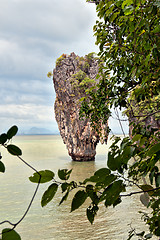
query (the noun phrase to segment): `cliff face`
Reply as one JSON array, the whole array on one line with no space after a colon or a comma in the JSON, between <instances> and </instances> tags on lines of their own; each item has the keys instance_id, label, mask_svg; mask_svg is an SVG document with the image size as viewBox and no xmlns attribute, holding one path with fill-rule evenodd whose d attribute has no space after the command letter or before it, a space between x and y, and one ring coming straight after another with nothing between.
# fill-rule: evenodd
<instances>
[{"instance_id":1,"label":"cliff face","mask_svg":"<svg viewBox=\"0 0 160 240\"><path fill-rule=\"evenodd\" d=\"M57 58L56 66L53 72L53 80L54 86L56 93L56 98L54 107L55 109L55 117L58 124L59 130L64 143L65 143L69 154L73 160L78 161L90 161L95 159L96 151L96 146L100 139L97 133L91 127L89 120L87 119L79 120L79 112L81 104L79 99L86 96L85 90L88 88L93 87L98 81L96 77L99 67L98 59L94 58L92 54L87 55L84 57L80 57L72 53L69 56L63 55L58 59ZM104 134L106 126L103 126ZM107 141L106 137L104 140Z\"/></svg>"},{"instance_id":2,"label":"cliff face","mask_svg":"<svg viewBox=\"0 0 160 240\"><path fill-rule=\"evenodd\" d=\"M129 127L129 136L132 137L133 125L130 123L137 123L141 122L141 126L145 127L143 128L148 128L148 130L154 129L155 131L155 133L160 132L160 118L158 119L157 120L154 116L150 116L143 118L145 119L139 120L141 118L138 118L130 116L129 119L130 126Z\"/></svg>"},{"instance_id":3,"label":"cliff face","mask_svg":"<svg viewBox=\"0 0 160 240\"><path fill-rule=\"evenodd\" d=\"M129 106L127 110L125 111L128 117L128 118L130 125L129 130L129 134L131 138L132 136L133 126L132 122L133 123L137 125L139 124L141 126L145 129L147 128L150 132L153 128L155 133L156 133L160 131L160 115L159 111L160 105L160 95L156 96L157 97L152 97L150 101L145 100L138 102L136 102L135 98L134 98L131 93L131 96L129 100Z\"/></svg>"}]
</instances>

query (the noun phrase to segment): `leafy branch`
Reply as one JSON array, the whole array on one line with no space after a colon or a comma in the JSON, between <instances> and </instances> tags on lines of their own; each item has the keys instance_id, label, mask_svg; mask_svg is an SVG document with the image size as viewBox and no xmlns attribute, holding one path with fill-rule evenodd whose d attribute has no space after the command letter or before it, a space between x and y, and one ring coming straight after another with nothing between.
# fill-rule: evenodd
<instances>
[{"instance_id":1,"label":"leafy branch","mask_svg":"<svg viewBox=\"0 0 160 240\"><path fill-rule=\"evenodd\" d=\"M133 143L142 137L135 135L131 141L128 137L121 138L119 137L115 137L108 153L108 167L97 170L94 175L86 179L82 182L69 181L72 170L64 169L58 170L59 181L55 179L55 173L50 170L44 170L38 171L29 164L21 157L22 153L20 149L17 146L9 144L9 140L17 133L14 130L18 127L14 126L11 129L14 134L9 135L9 133L5 135L1 133L0 137L1 145L7 149L9 153L17 157L35 172L29 179L32 182L38 184L29 205L23 216L22 216L18 222L14 223L7 220L0 223L1 224L8 223L13 227L2 230L2 238L7 235L7 240L11 240L13 236L15 240L21 239L18 233L14 230L21 222L25 217L30 209L40 184L52 182L42 196L41 203L42 207L46 206L54 197L59 187L62 192L62 197L59 204L61 204L68 199L70 193L74 190L77 190L72 200L71 207L71 213L77 209L88 199L90 199L90 203L86 210L87 217L91 224L93 223L99 209L99 203L104 202L105 207L113 206L114 207L122 202L121 198L131 196L137 194L142 194L140 198L141 202L147 207L149 203L149 196L152 200L160 195L159 178L157 181L157 171L150 179L152 184L154 175L157 186L155 189L150 185L141 185L131 179L131 173L129 178L124 176L128 170L129 164L128 166L129 160L137 154L138 146ZM127 189L126 181L136 186L142 190L123 194ZM148 149L147 156L158 153L158 149L154 147ZM0 167L0 171L4 173L4 168ZM118 142L121 145L118 147ZM148 195L146 198L146 192Z\"/></svg>"},{"instance_id":2,"label":"leafy branch","mask_svg":"<svg viewBox=\"0 0 160 240\"><path fill-rule=\"evenodd\" d=\"M7 220L0 222L0 225L7 223L13 227L11 228L7 228L3 229L1 234L0 235L2 235L2 239L4 239L11 240L9 239L19 240L21 239L20 236L14 229L21 223L28 213L34 200L40 185L41 179L41 174L33 167L29 164L21 157L22 153L21 149L18 147L8 142L17 134L18 130L17 126L14 125L9 129L7 133L4 133L0 135L0 144L6 149L7 149L10 154L16 156L20 160L26 165L38 174L38 178L37 185L29 204L26 210L23 215L16 223L12 223L11 221ZM5 172L5 167L1 160L0 163L0 172ZM2 155L1 158L2 160Z\"/></svg>"}]
</instances>

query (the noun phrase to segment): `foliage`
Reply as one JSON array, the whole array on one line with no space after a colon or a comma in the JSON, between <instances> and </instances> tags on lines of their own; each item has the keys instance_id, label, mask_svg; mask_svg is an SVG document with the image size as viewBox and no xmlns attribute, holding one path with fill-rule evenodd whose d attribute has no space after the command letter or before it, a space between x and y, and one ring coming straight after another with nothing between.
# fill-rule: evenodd
<instances>
[{"instance_id":1,"label":"foliage","mask_svg":"<svg viewBox=\"0 0 160 240\"><path fill-rule=\"evenodd\" d=\"M51 71L47 73L47 77L50 78L54 75L53 74Z\"/></svg>"},{"instance_id":2,"label":"foliage","mask_svg":"<svg viewBox=\"0 0 160 240\"><path fill-rule=\"evenodd\" d=\"M48 182L53 179L54 175L54 173L52 171L48 170L42 171L44 170L40 171L37 173L36 171L33 175L33 176L30 177L29 180L34 183L38 183L39 181L39 176L41 176L41 178L40 183L44 183Z\"/></svg>"},{"instance_id":3,"label":"foliage","mask_svg":"<svg viewBox=\"0 0 160 240\"><path fill-rule=\"evenodd\" d=\"M160 84L158 80L160 71L159 64L159 47L160 43L159 32L159 7L157 6L155 1L148 1L130 0L126 1L118 0L112 0L108 1L99 1L97 8L98 15L101 20L97 21L94 27L95 35L97 38L97 43L100 47L100 57L103 58L106 65L103 69L103 80L98 89L103 89L104 85L107 86L108 100L108 105L115 107L127 107L127 98L130 92L134 90L135 99L139 102L141 100L147 99L151 94L156 96L159 94ZM112 77L108 78L108 71L112 71ZM135 91L135 86L139 86L139 88ZM93 109L91 109L92 113Z\"/></svg>"},{"instance_id":4,"label":"foliage","mask_svg":"<svg viewBox=\"0 0 160 240\"><path fill-rule=\"evenodd\" d=\"M160 94L156 96L150 96L150 98L144 100L140 100L139 102L136 101L134 96L133 94L134 92L130 94L130 96L127 101L128 106L126 110L125 109L125 113L128 117L130 121L134 121L138 122L141 126L152 125L152 128L157 128L160 123ZM135 90L137 90L136 88Z\"/></svg>"},{"instance_id":5,"label":"foliage","mask_svg":"<svg viewBox=\"0 0 160 240\"><path fill-rule=\"evenodd\" d=\"M67 57L65 56L67 55L63 54L58 58L57 58L56 62L56 66L60 66L62 61Z\"/></svg>"},{"instance_id":6,"label":"foliage","mask_svg":"<svg viewBox=\"0 0 160 240\"><path fill-rule=\"evenodd\" d=\"M96 81L94 79L90 79L84 71L80 70L80 71L72 75L71 82L73 90L74 89L81 92L84 91L84 93L86 89L92 87L94 87L96 85Z\"/></svg>"},{"instance_id":7,"label":"foliage","mask_svg":"<svg viewBox=\"0 0 160 240\"><path fill-rule=\"evenodd\" d=\"M7 223L8 224L12 226L12 228L7 228L3 229L1 234L0 235L3 237L0 239L5 240L21 240L21 238L19 234L14 230L17 226L17 225L21 223L21 222L25 217L30 209L33 201L35 197L38 190L39 186L40 183L50 181L53 177L52 172L51 172L48 170L44 172L42 171L41 170L39 174L38 171L29 164L21 157L22 153L21 149L17 146L13 144L10 143L11 139L16 135L18 131L18 127L14 125L6 132L8 133L2 133L0 136L0 146L4 147L11 155L15 156L25 164L29 167L35 172L33 177L30 178L30 180L35 181L37 182L37 186L29 204L26 211L25 212L18 222L14 223L9 221L10 220L5 220L1 222L0 221L0 225ZM5 172L5 166L3 162L1 160L0 163L0 172L3 173ZM2 158L1 153L0 155L0 161ZM41 176L42 174L42 178Z\"/></svg>"},{"instance_id":8,"label":"foliage","mask_svg":"<svg viewBox=\"0 0 160 240\"><path fill-rule=\"evenodd\" d=\"M88 89L92 90L95 89L96 83L100 80L93 79L90 77L91 73L90 68L93 68L95 63L96 63L96 68L98 69L97 67L100 66L101 61L100 60L98 57L96 57L95 53L90 53L86 55L84 56L86 57L81 57L77 56L76 59L77 68L79 71L75 72L77 73L72 74L70 78L71 88L74 93L73 96L78 95L79 95L80 101L81 102L85 97L86 101L89 95L87 95L88 93Z\"/></svg>"},{"instance_id":9,"label":"foliage","mask_svg":"<svg viewBox=\"0 0 160 240\"><path fill-rule=\"evenodd\" d=\"M88 197L90 199L90 203L86 211L87 217L90 222L93 223L96 214L99 208L98 204L103 201L106 207L113 205L115 206L120 203L121 199L120 194L121 192L125 191L125 185L123 181L117 176L111 173L111 171L107 168L102 168L104 169L97 170L91 178L86 179L82 182L77 183L73 181L69 182L68 180L71 174L71 170L63 169L58 171L58 175L61 181L58 181L54 179L51 180L52 183L42 197L42 203L44 198L48 200L41 206L44 206L52 200L53 196L51 194L55 195L56 192L59 186L63 194L63 196L59 204L61 204L67 200L69 193L73 190L77 188L82 188L82 190L77 190L72 200L71 207L71 212L79 208L85 201ZM54 183L54 191L51 193L49 190L53 185Z\"/></svg>"},{"instance_id":10,"label":"foliage","mask_svg":"<svg viewBox=\"0 0 160 240\"><path fill-rule=\"evenodd\" d=\"M21 237L20 236L16 231L9 228L5 228L7 229L3 229L2 234L2 240L21 240Z\"/></svg>"},{"instance_id":11,"label":"foliage","mask_svg":"<svg viewBox=\"0 0 160 240\"><path fill-rule=\"evenodd\" d=\"M160 6L159 1L135 0L107 0L89 1L86 2L95 2L97 6L98 19L94 28L95 35L97 39L96 43L100 46L99 56L105 62L100 73L102 79L98 87L97 92L90 91L90 102L85 100L82 104L81 114L90 117L91 121L97 123L99 119L106 122L106 113L111 114L111 108L125 108L130 121L130 126L132 139L123 140L121 144L117 145L120 140L116 138L110 149L108 156L108 166L111 170L127 176L128 182L131 181L141 189L143 193L140 198L143 204L148 206L151 210L151 214L144 218L152 234L159 236L160 212L159 213L160 202L159 198L160 194L159 188L160 184L159 180L160 178L159 164L160 156L160 114L159 106L160 86L160 69L159 65L160 55ZM139 180L145 177L151 183L143 186L139 185ZM143 232L140 234L142 239L148 239L152 235L147 235ZM129 238L130 240L134 235L138 236L135 231L131 231Z\"/></svg>"},{"instance_id":12,"label":"foliage","mask_svg":"<svg viewBox=\"0 0 160 240\"><path fill-rule=\"evenodd\" d=\"M50 170L41 170L39 172L27 163L27 165L34 170L34 174L28 179L32 182L37 184L37 188L40 184L49 183L48 189L45 191L42 197L41 202L42 207L46 206L53 198L60 187L62 193L62 197L59 204L61 204L66 201L71 191L77 189L72 200L71 207L71 213L77 209L89 198L90 202L86 210L86 215L91 224L93 223L101 202L104 202L105 207L114 206L121 203L123 197L127 197L136 194L141 194L141 200L144 205L146 205L146 200L142 195L147 194L152 197L150 203L154 213L156 216L149 218L148 215L145 219L150 225L156 235L159 235L159 228L157 228L157 224L159 216L157 213L159 213L159 206L160 182L158 168L154 168L154 175L152 172L152 176L149 176L151 184L153 184L153 180L155 180L155 187L148 185L140 185L134 180L124 177L128 168L128 163L131 157L135 157L137 154L137 149L139 152L139 146L136 142L140 139L141 135L137 135L131 140L127 137L122 139L119 137L115 137L115 140L111 146L108 155L108 160L107 167L97 170L94 175L86 179L82 182L69 181L72 170L64 169L58 170L58 174L59 180L55 179L55 173ZM14 227L5 229L2 232L2 239L13 240L11 239L19 240L21 239L18 233L14 229L24 218L26 216L36 194L38 187L36 190L27 210L20 220L16 223L12 223L7 220L2 222L1 224L8 222ZM7 149L11 154L16 156L25 163L25 162L19 155L20 150L16 145L13 152L8 149L10 138L15 135L18 129L15 125L6 133L1 134L1 145ZM156 145L149 146L145 154L150 157L154 154L155 158L160 155L160 145L158 142ZM128 194L124 194L128 186L135 184L139 188L139 192L132 192ZM152 234L146 234L144 239L148 239ZM133 231L131 231L129 237L133 236ZM8 139L4 143L4 137ZM135 233L139 237L140 234ZM138 177L138 174L134 175ZM120 147L117 146L118 143Z\"/></svg>"},{"instance_id":13,"label":"foliage","mask_svg":"<svg viewBox=\"0 0 160 240\"><path fill-rule=\"evenodd\" d=\"M100 50L99 55L102 63L99 74L101 80L95 89L87 89L89 98L85 99L82 103L81 116L89 116L93 124L96 123L96 129L101 122L106 123L111 112L111 108L124 108L133 107L132 116L134 121L129 123L132 128L132 137L114 137L112 144L108 152L108 159L106 168L99 169L90 177L81 182L70 181L71 170L63 169L58 171L59 180L55 180L55 175L51 170L36 171L30 179L33 182L39 184L47 181L49 185L42 197L41 204L44 207L52 200L59 187L62 192L62 197L59 204L65 202L71 192L76 190L71 205L71 212L79 208L88 198L90 202L86 210L86 215L91 224L93 223L102 201L106 207L115 207L120 204L124 197L129 197L139 193L141 202L151 210L141 214L144 220L149 227L150 233L146 234L144 231L137 233L133 228L129 233L128 240L135 236L139 239L150 239L153 235L160 236L160 171L159 167L160 155L160 130L151 126L138 123L145 116L137 114L134 110L134 103L139 105L140 113L142 108L145 115L149 115L156 116L159 106L157 105L157 112L153 104L159 104L160 84L159 77L160 69L159 65L160 57L160 7L159 0L154 1L142 0L97 0L92 2L96 2L98 16L101 20L97 20L94 30ZM10 153L19 157L21 153L17 147L10 145L9 141L16 131L16 126L6 134L0 134L0 144L6 148ZM138 191L130 192L130 186L136 186ZM2 161L0 165L1 172L6 171ZM128 99L133 96L133 101L130 105Z\"/></svg>"},{"instance_id":14,"label":"foliage","mask_svg":"<svg viewBox=\"0 0 160 240\"><path fill-rule=\"evenodd\" d=\"M7 133L4 133L0 135L0 144L4 146L7 149L10 154L19 156L23 154L22 153L20 149L16 146L12 144L9 143L10 139L14 136L15 136L18 130L17 126L12 126L8 131ZM3 162L1 160L0 162L0 172L4 172L3 173L5 172L5 167ZM3 157L1 156L0 156L1 158L0 159Z\"/></svg>"},{"instance_id":15,"label":"foliage","mask_svg":"<svg viewBox=\"0 0 160 240\"><path fill-rule=\"evenodd\" d=\"M90 64L94 59L96 54L93 52L90 53L86 55L85 54L86 61ZM97 59L99 59L98 57Z\"/></svg>"}]
</instances>

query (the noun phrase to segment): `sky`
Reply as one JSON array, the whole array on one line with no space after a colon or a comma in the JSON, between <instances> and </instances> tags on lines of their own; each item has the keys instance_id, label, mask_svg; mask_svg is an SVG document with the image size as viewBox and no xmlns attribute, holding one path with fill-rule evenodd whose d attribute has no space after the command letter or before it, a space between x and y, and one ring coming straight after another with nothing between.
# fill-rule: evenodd
<instances>
[{"instance_id":1,"label":"sky","mask_svg":"<svg viewBox=\"0 0 160 240\"><path fill-rule=\"evenodd\" d=\"M91 52L98 52L98 48L95 44L95 38L93 35L93 27L96 21L96 5L87 3L85 0L28 0L1 0L0 3L0 89L0 133L8 130L13 125L17 125L19 129L19 133L27 133L28 130L33 127L48 129L52 133L57 133L58 129L54 114L54 109L55 93L52 79L47 77L47 73L54 70L56 59L64 53L69 54L73 51L81 57ZM119 127L118 122L110 121L111 126L117 131Z\"/></svg>"}]
</instances>

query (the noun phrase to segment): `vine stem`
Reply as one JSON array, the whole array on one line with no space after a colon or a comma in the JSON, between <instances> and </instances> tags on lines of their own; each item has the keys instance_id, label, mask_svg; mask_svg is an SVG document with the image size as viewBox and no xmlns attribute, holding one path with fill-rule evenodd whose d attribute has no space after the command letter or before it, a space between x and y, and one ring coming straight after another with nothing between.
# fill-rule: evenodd
<instances>
[{"instance_id":1,"label":"vine stem","mask_svg":"<svg viewBox=\"0 0 160 240\"><path fill-rule=\"evenodd\" d=\"M145 190L133 192L131 192L127 194L119 195L122 197L132 196L132 195L144 193L152 192L160 189L160 187L156 187L158 188L154 188L149 190Z\"/></svg>"},{"instance_id":2,"label":"vine stem","mask_svg":"<svg viewBox=\"0 0 160 240\"><path fill-rule=\"evenodd\" d=\"M28 206L22 217L17 221L19 222L13 223L8 220L5 220L1 222L0 223L1 226L2 224L7 223L11 225L12 227L13 225L12 229L11 229L7 232L11 231L16 228L16 226L20 224L24 218L25 218L29 211L33 202L38 191L41 180L41 174L32 166L24 160L24 159L17 155L17 159L18 158L26 165L34 171L39 175L39 180L37 184L36 188L31 199L31 201L30 201ZM3 144L3 145L7 150L7 146ZM1 233L0 233L1 236L3 234Z\"/></svg>"},{"instance_id":3,"label":"vine stem","mask_svg":"<svg viewBox=\"0 0 160 240\"><path fill-rule=\"evenodd\" d=\"M119 116L119 114L117 108L115 108L115 112L117 116L117 118L119 122L120 127L125 138L125 133L120 119Z\"/></svg>"}]
</instances>

